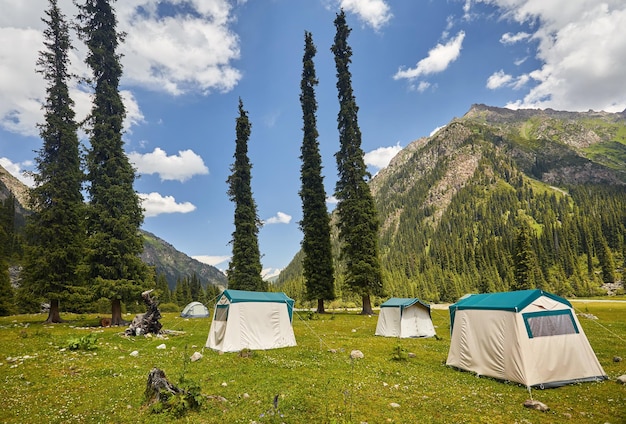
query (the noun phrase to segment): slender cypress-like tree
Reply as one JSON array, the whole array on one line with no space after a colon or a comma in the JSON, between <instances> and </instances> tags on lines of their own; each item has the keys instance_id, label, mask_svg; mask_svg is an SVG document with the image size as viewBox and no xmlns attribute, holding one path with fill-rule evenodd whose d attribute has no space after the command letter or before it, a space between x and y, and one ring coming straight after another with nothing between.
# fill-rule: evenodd
<instances>
[{"instance_id":1,"label":"slender cypress-like tree","mask_svg":"<svg viewBox=\"0 0 626 424\"><path fill-rule=\"evenodd\" d=\"M98 296L112 300L112 325L124 324L121 314L121 302L136 300L146 287L150 274L147 267L141 260L139 256L143 250L143 239L139 231L144 216L138 196L133 187L135 172L123 149L122 133L125 110L118 88L122 72L120 57L116 52L121 35L116 30L117 21L111 4L114 0L86 0L85 5L80 5L78 19L81 24L79 34L86 44L89 51L86 61L93 73L94 95L94 104L90 117L90 149L87 156L90 208L88 235L89 250L86 256L89 278Z\"/></svg>"},{"instance_id":2,"label":"slender cypress-like tree","mask_svg":"<svg viewBox=\"0 0 626 424\"><path fill-rule=\"evenodd\" d=\"M512 290L523 290L535 288L536 284L534 276L537 265L537 260L532 245L530 229L527 225L523 224L518 231L516 238L514 259L515 271L515 279L511 287Z\"/></svg>"},{"instance_id":3,"label":"slender cypress-like tree","mask_svg":"<svg viewBox=\"0 0 626 424\"><path fill-rule=\"evenodd\" d=\"M261 222L257 215L256 204L254 200L251 188L251 164L248 157L248 141L251 130L251 125L241 99L239 99L239 116L236 121L236 145L233 164L230 169L232 174L226 179L229 186L228 193L230 200L235 203L234 223L235 229L232 235L232 256L227 273L229 288L234 289L256 291L267 291L268 286L261 276L262 269L258 241L258 231L261 226Z\"/></svg>"},{"instance_id":4,"label":"slender cypress-like tree","mask_svg":"<svg viewBox=\"0 0 626 424\"><path fill-rule=\"evenodd\" d=\"M31 296L48 300L50 304L47 322L52 323L62 322L59 305L61 301L67 302L70 307L82 297L84 303L87 297L78 277L77 270L84 253L84 201L81 191L84 178L82 171L77 132L78 126L68 88L70 78L68 53L72 47L69 34L69 27L55 0L50 0L46 18L41 19L48 26L44 31L45 50L41 51L37 63L38 70L47 82L45 105L45 123L39 126L43 144L36 159L38 172L34 175L35 185L30 194L31 207L35 212L27 218L26 234L28 242L25 252L25 259L23 289Z\"/></svg>"},{"instance_id":5,"label":"slender cypress-like tree","mask_svg":"<svg viewBox=\"0 0 626 424\"><path fill-rule=\"evenodd\" d=\"M305 49L303 59L303 66L300 101L302 106L303 116L303 140L301 148L301 185L300 196L302 200L303 217L300 224L303 234L302 248L304 253L303 264L303 273L305 281L307 300L317 300L317 313L324 313L324 300L331 300L335 299L334 286L334 275L330 231L330 220L326 206L326 195L323 183L321 155L319 151L318 134L316 122L317 101L315 95L315 87L318 83L313 60L316 53L316 49L310 32L305 32Z\"/></svg>"},{"instance_id":6,"label":"slender cypress-like tree","mask_svg":"<svg viewBox=\"0 0 626 424\"><path fill-rule=\"evenodd\" d=\"M351 30L346 23L345 14L343 10L337 14L335 21L336 33L331 51L334 55L337 74L337 84L339 104L338 123L340 150L335 154L339 178L336 184L336 191L339 235L342 243L342 256L346 264L346 282L349 288L362 297L363 305L362 314L373 314L370 295L383 295L382 273L379 256L378 237L379 221L372 194L366 180L368 175L364 160L364 154L361 148L361 134L357 118L358 109L351 85L351 75L348 67L351 62L352 51L346 40Z\"/></svg>"}]
</instances>

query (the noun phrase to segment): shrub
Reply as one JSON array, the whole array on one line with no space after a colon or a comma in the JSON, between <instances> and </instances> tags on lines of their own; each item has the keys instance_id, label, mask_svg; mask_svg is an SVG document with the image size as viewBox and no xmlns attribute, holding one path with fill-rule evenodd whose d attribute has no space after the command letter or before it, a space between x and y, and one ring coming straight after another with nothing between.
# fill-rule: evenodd
<instances>
[{"instance_id":1,"label":"shrub","mask_svg":"<svg viewBox=\"0 0 626 424\"><path fill-rule=\"evenodd\" d=\"M180 309L178 305L174 303L165 303L159 305L159 310L162 312L180 312Z\"/></svg>"},{"instance_id":2,"label":"shrub","mask_svg":"<svg viewBox=\"0 0 626 424\"><path fill-rule=\"evenodd\" d=\"M67 342L67 348L71 350L93 350L97 348L97 337L94 332L89 334L81 337L76 337L70 338Z\"/></svg>"}]
</instances>

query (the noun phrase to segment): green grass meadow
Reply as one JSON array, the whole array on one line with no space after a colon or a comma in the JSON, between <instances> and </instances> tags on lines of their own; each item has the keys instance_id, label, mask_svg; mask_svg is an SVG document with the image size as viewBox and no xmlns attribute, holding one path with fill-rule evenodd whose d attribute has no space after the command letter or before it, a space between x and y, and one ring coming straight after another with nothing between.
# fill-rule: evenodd
<instances>
[{"instance_id":1,"label":"green grass meadow","mask_svg":"<svg viewBox=\"0 0 626 424\"><path fill-rule=\"evenodd\" d=\"M572 303L579 313L591 314L599 319L578 318L610 381L577 384L554 389L532 390L532 398L548 405L551 411L541 412L525 408L522 403L530 397L526 387L483 378L445 366L450 339L448 310L432 309L432 315L439 339L399 339L374 336L377 318L359 315L355 312L338 311L310 319L307 313L295 313L293 324L298 347L252 352L247 358L237 353L220 354L204 348L211 319L183 319L172 313L163 314L164 329L184 332L164 339L122 336L124 328L100 328L97 315L65 315L66 324L44 325L45 315L24 315L0 318L0 423L376 423L626 423L626 385L617 384L616 378L626 373L626 302L577 301ZM177 384L181 375L199 385L207 398L199 411L191 411L179 419L168 413L153 414L143 403L148 373L154 366L163 369L171 383ZM91 333L98 337L94 350L69 350L69 341ZM404 360L393 360L397 348L417 355ZM362 350L365 358L352 361L349 356L352 349ZM205 356L195 363L187 359L197 350ZM621 363L612 361L615 356L625 358ZM278 395L278 408L274 409L273 400ZM156 348L165 343L166 349Z\"/></svg>"}]
</instances>

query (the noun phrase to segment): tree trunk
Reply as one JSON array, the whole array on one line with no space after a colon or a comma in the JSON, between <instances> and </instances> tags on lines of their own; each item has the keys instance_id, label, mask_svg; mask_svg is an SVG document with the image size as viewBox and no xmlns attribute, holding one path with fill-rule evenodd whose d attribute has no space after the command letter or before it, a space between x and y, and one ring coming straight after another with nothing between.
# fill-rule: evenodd
<instances>
[{"instance_id":1,"label":"tree trunk","mask_svg":"<svg viewBox=\"0 0 626 424\"><path fill-rule=\"evenodd\" d=\"M59 306L59 300L57 299L51 299L50 302L49 314L47 319L44 323L60 323L65 322L61 319L60 315Z\"/></svg>"},{"instance_id":2,"label":"tree trunk","mask_svg":"<svg viewBox=\"0 0 626 424\"><path fill-rule=\"evenodd\" d=\"M367 294L362 296L363 309L362 310L361 315L373 315L374 313L371 304L370 296Z\"/></svg>"},{"instance_id":3,"label":"tree trunk","mask_svg":"<svg viewBox=\"0 0 626 424\"><path fill-rule=\"evenodd\" d=\"M323 299L318 299L318 304L316 313L321 314L325 313L324 304L324 303Z\"/></svg>"},{"instance_id":4,"label":"tree trunk","mask_svg":"<svg viewBox=\"0 0 626 424\"><path fill-rule=\"evenodd\" d=\"M124 325L126 324L122 318L122 314L121 301L120 299L113 299L111 305L112 303L112 309L111 326L117 326Z\"/></svg>"}]
</instances>

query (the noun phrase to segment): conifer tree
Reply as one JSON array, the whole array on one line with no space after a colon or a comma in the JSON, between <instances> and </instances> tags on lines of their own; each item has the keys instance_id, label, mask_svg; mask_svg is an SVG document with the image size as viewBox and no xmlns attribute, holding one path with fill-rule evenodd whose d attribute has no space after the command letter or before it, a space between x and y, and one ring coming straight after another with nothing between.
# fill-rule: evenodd
<instances>
[{"instance_id":1,"label":"conifer tree","mask_svg":"<svg viewBox=\"0 0 626 424\"><path fill-rule=\"evenodd\" d=\"M227 273L229 288L234 289L256 291L267 291L268 286L261 276L262 269L258 241L258 233L261 223L257 215L256 204L252 195L251 182L251 164L248 157L248 140L250 135L251 127L247 114L243 107L243 102L239 98L239 116L236 121L236 145L234 157L234 163L230 166L231 174L227 180L229 186L228 193L230 200L235 203L234 222L235 229L232 235L232 256Z\"/></svg>"},{"instance_id":2,"label":"conifer tree","mask_svg":"<svg viewBox=\"0 0 626 424\"><path fill-rule=\"evenodd\" d=\"M336 155L339 179L336 184L336 190L339 236L342 243L342 256L346 264L346 282L352 291L361 296L363 303L362 314L373 314L370 295L383 295L382 274L379 257L378 237L379 221L371 192L366 180L368 174L364 162L364 154L361 148L361 134L357 119L358 108L353 93L349 68L351 61L352 51L347 41L351 29L346 25L345 13L342 9L337 15L335 21L336 33L331 51L333 52L337 71L337 85L340 108L338 115L338 124L340 148Z\"/></svg>"},{"instance_id":3,"label":"conifer tree","mask_svg":"<svg viewBox=\"0 0 626 424\"><path fill-rule=\"evenodd\" d=\"M303 233L302 249L304 254L303 261L303 275L305 280L307 300L317 300L317 313L324 313L324 300L331 300L335 298L334 288L333 263L330 232L330 220L325 201L326 195L323 183L321 156L319 151L318 134L316 120L317 102L315 96L315 87L318 83L313 60L316 50L310 32L305 32L305 50L303 58L303 68L300 99L303 113L303 140L301 148L301 185L300 196L302 200L303 217L300 226Z\"/></svg>"},{"instance_id":4,"label":"conifer tree","mask_svg":"<svg viewBox=\"0 0 626 424\"><path fill-rule=\"evenodd\" d=\"M537 265L537 260L534 252L532 248L532 244L530 230L524 223L518 231L516 239L514 261L515 269L514 273L515 277L514 281L511 287L512 290L523 290L535 288L535 273Z\"/></svg>"},{"instance_id":5,"label":"conifer tree","mask_svg":"<svg viewBox=\"0 0 626 424\"><path fill-rule=\"evenodd\" d=\"M151 275L139 256L143 250L143 238L139 232L143 219L143 213L138 196L133 187L135 172L123 149L122 133L125 110L118 88L122 72L120 57L116 52L121 36L116 30L117 21L111 3L115 0L86 0L84 4L79 6L79 35L89 48L86 61L93 73L94 105L89 119L91 147L87 156L90 203L90 213L88 233L89 250L86 256L89 278L95 289L97 296L112 300L112 325L124 324L121 314L121 301L137 301Z\"/></svg>"},{"instance_id":6,"label":"conifer tree","mask_svg":"<svg viewBox=\"0 0 626 424\"><path fill-rule=\"evenodd\" d=\"M60 301L67 302L70 307L77 302L83 303L87 300L86 289L79 281L77 269L84 253L84 216L85 210L81 191L84 178L82 171L77 132L78 127L72 107L74 103L69 95L68 82L70 78L68 53L72 47L69 34L69 27L55 0L50 0L46 18L41 19L48 26L44 31L45 50L41 51L37 62L38 72L42 74L47 83L45 103L43 107L45 114L45 122L39 126L43 144L36 159L38 173L34 174L35 185L30 194L31 207L35 212L27 218L26 234L28 243L25 252L24 278L21 289L28 292L30 296L47 300L51 303L46 323L62 323L60 315Z\"/></svg>"}]
</instances>

